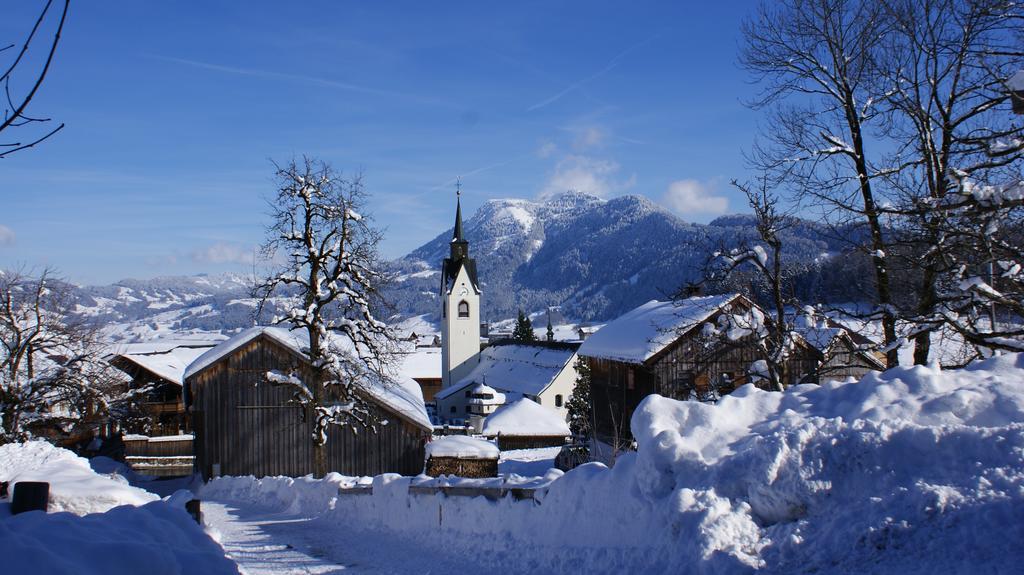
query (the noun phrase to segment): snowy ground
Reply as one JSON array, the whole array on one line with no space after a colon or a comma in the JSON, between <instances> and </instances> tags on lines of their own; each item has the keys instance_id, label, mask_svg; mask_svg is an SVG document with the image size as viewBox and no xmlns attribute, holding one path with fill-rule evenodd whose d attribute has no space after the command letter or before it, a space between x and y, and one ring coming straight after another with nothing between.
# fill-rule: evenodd
<instances>
[{"instance_id":1,"label":"snowy ground","mask_svg":"<svg viewBox=\"0 0 1024 575\"><path fill-rule=\"evenodd\" d=\"M350 573L354 574L463 573L484 572L482 567L446 553L443 549L428 549L395 540L377 533L352 530L319 516L295 511L281 511L248 503L225 503L205 502L204 519L217 534L228 556L237 563L242 573L247 575L314 574Z\"/></svg>"},{"instance_id":2,"label":"snowy ground","mask_svg":"<svg viewBox=\"0 0 1024 575\"><path fill-rule=\"evenodd\" d=\"M219 478L198 489L212 540L181 511L182 494L161 500L128 486L99 465L99 474L69 453L39 443L0 447L0 479L49 477L63 507L85 515L28 513L11 518L6 503L0 503L0 556L14 573L233 573L237 567L246 573L878 573L882 574L1019 573L1024 555L1024 355L1009 354L953 371L930 366L897 368L856 382L798 386L779 394L746 386L715 405L648 397L635 412L631 425L639 450L620 457L612 469L593 462L566 473L548 472L533 498L490 499L409 490L432 480L389 475L359 479L332 474L325 478ZM500 466L510 480L548 468L556 449L506 452ZM165 494L185 484L132 478L137 484ZM372 486L370 493L338 490L353 485Z\"/></svg>"}]
</instances>

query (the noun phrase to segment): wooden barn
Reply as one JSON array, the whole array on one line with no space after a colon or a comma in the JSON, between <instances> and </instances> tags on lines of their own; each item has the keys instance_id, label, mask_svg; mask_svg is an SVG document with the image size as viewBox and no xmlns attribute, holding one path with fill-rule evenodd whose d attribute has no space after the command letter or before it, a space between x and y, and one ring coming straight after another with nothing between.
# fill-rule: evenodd
<instances>
[{"instance_id":1,"label":"wooden barn","mask_svg":"<svg viewBox=\"0 0 1024 575\"><path fill-rule=\"evenodd\" d=\"M711 400L748 382L757 383L751 369L759 358L751 336L739 334L732 339L716 332L722 314L745 315L758 307L739 293L713 296L700 296L673 302L651 301L614 320L589 337L579 349L579 355L587 359L591 372L591 390L597 439L615 447L630 443L631 438L629 426L632 414L643 398L654 393L677 399ZM816 371L822 354L801 338L786 367L786 385L816 380Z\"/></svg>"},{"instance_id":2,"label":"wooden barn","mask_svg":"<svg viewBox=\"0 0 1024 575\"><path fill-rule=\"evenodd\" d=\"M291 402L294 389L267 381L266 374L271 371L308 373L308 359L301 350L309 347L303 333L275 327L253 327L239 334L206 353L190 365L185 375L185 401L191 414L195 436L196 470L206 478L222 475L301 476L313 473L310 409ZM357 476L393 472L409 475L419 474L423 468L424 446L432 430L419 385L410 379L398 378L395 383L367 385L362 392L382 424L373 429L329 426L327 446L328 471Z\"/></svg>"}]
</instances>

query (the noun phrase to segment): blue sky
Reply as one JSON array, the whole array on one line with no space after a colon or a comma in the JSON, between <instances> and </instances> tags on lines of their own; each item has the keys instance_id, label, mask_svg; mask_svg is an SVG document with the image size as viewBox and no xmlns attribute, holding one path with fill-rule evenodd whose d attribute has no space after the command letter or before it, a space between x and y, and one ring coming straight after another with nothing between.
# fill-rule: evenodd
<instances>
[{"instance_id":1,"label":"blue sky","mask_svg":"<svg viewBox=\"0 0 1024 575\"><path fill-rule=\"evenodd\" d=\"M90 2L74 1L57 59L31 111L63 121L68 127L41 146L0 160L0 267L52 265L76 283L107 283L121 278L251 269L252 248L261 241L267 220L265 199L273 192L272 163L303 154L320 157L345 172L362 171L371 198L370 211L387 231L382 251L391 258L406 253L451 226L455 176L462 176L465 207L470 213L489 198L536 198L573 188L607 197L641 193L689 220L701 222L746 208L727 182L746 175L741 152L754 140L758 115L741 105L754 89L736 63L740 23L752 2L278 2ZM0 42L11 42L31 23L34 2L6 3L0 25Z\"/></svg>"}]
</instances>

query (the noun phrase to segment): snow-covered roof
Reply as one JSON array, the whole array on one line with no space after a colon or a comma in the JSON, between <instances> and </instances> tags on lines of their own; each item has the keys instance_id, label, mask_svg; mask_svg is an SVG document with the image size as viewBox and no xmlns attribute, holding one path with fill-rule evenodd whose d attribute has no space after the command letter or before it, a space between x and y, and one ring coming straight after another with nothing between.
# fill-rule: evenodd
<instances>
[{"instance_id":1,"label":"snow-covered roof","mask_svg":"<svg viewBox=\"0 0 1024 575\"><path fill-rule=\"evenodd\" d=\"M500 455L498 447L493 443L484 439L454 435L432 440L426 444L426 457L453 457L483 459L498 459Z\"/></svg>"},{"instance_id":2,"label":"snow-covered roof","mask_svg":"<svg viewBox=\"0 0 1024 575\"><path fill-rule=\"evenodd\" d=\"M642 305L610 322L585 340L578 351L581 356L600 358L639 364L644 362L656 355L685 333L708 319L717 312L741 296L737 294L692 297L681 301L662 301L654 300Z\"/></svg>"},{"instance_id":3,"label":"snow-covered roof","mask_svg":"<svg viewBox=\"0 0 1024 575\"><path fill-rule=\"evenodd\" d=\"M555 346L522 344L497 344L486 348L480 352L478 364L464 377L438 393L435 399L444 399L462 390L470 384L483 383L501 392L536 396L543 392L568 365L575 354L574 346L564 344Z\"/></svg>"},{"instance_id":4,"label":"snow-covered roof","mask_svg":"<svg viewBox=\"0 0 1024 575\"><path fill-rule=\"evenodd\" d=\"M259 326L247 329L201 355L189 365L184 374L185 380L207 368L234 351L261 336L267 337L301 355L305 356L308 345L308 336L304 330L294 330L273 326ZM402 374L395 374L388 383L373 381L359 387L362 390L399 414L427 429L433 428L426 410L420 385L412 379Z\"/></svg>"},{"instance_id":5,"label":"snow-covered roof","mask_svg":"<svg viewBox=\"0 0 1024 575\"><path fill-rule=\"evenodd\" d=\"M468 403L479 405L503 405L505 402L505 395L499 392L493 388L484 384L477 384L471 388L470 392L471 396Z\"/></svg>"},{"instance_id":6,"label":"snow-covered roof","mask_svg":"<svg viewBox=\"0 0 1024 575\"><path fill-rule=\"evenodd\" d=\"M485 419L482 431L485 436L568 436L572 433L567 423L557 412L528 399L523 398L499 409Z\"/></svg>"},{"instance_id":7,"label":"snow-covered roof","mask_svg":"<svg viewBox=\"0 0 1024 575\"><path fill-rule=\"evenodd\" d=\"M161 351L130 353L117 353L112 358L122 358L133 363L170 382L181 385L184 380L184 375L187 367L196 359L211 349L214 345L212 342L209 346L199 347L175 347L165 351Z\"/></svg>"},{"instance_id":8,"label":"snow-covered roof","mask_svg":"<svg viewBox=\"0 0 1024 575\"><path fill-rule=\"evenodd\" d=\"M812 346L822 353L828 353L833 346L841 339L848 339L851 345L867 360L884 369L883 364L870 353L859 348L872 342L867 338L857 335L830 318L817 313L813 308L806 307L796 315L794 322L794 330Z\"/></svg>"},{"instance_id":9,"label":"snow-covered roof","mask_svg":"<svg viewBox=\"0 0 1024 575\"><path fill-rule=\"evenodd\" d=\"M399 371L404 376L415 379L442 379L442 374L441 362L442 358L440 347L416 347L412 345L407 345L402 349L401 363Z\"/></svg>"}]
</instances>

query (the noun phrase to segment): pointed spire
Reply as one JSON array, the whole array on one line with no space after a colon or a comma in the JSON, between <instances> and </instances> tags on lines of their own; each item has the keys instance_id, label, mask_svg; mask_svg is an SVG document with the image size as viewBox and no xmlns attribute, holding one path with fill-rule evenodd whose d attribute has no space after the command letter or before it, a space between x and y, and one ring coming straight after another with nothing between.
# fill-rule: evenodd
<instances>
[{"instance_id":1,"label":"pointed spire","mask_svg":"<svg viewBox=\"0 0 1024 575\"><path fill-rule=\"evenodd\" d=\"M457 207L453 238L452 242L464 242L463 234L463 230L461 212L461 181L460 178L457 182Z\"/></svg>"}]
</instances>

